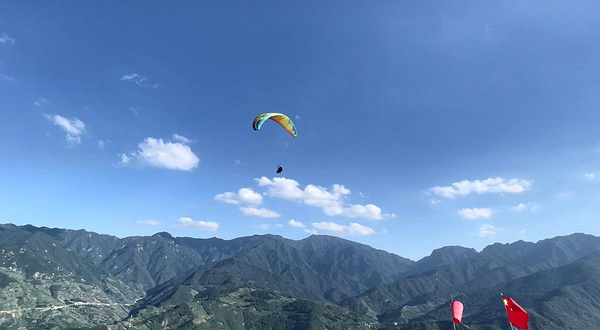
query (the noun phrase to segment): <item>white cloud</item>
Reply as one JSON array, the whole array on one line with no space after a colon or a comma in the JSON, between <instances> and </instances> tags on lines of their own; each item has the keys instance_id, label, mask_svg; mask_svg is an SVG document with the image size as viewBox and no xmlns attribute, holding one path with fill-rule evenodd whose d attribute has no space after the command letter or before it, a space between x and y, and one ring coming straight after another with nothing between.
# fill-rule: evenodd
<instances>
[{"instance_id":1,"label":"white cloud","mask_svg":"<svg viewBox=\"0 0 600 330\"><path fill-rule=\"evenodd\" d=\"M382 209L373 204L362 205L358 204L359 205L351 205L348 207L343 209L341 214L345 216L350 218L354 218L359 217L368 219L377 220L384 218L394 218L397 216L393 213L389 214L382 214Z\"/></svg>"},{"instance_id":2,"label":"white cloud","mask_svg":"<svg viewBox=\"0 0 600 330\"><path fill-rule=\"evenodd\" d=\"M430 205L436 205L441 203L441 200L437 199L431 199L429 202Z\"/></svg>"},{"instance_id":3,"label":"white cloud","mask_svg":"<svg viewBox=\"0 0 600 330\"><path fill-rule=\"evenodd\" d=\"M154 220L140 220L136 221L136 224L142 226L156 226L160 224L160 221Z\"/></svg>"},{"instance_id":4,"label":"white cloud","mask_svg":"<svg viewBox=\"0 0 600 330\"><path fill-rule=\"evenodd\" d=\"M182 143L187 144L191 143L192 141L185 137L181 135L177 134L173 134L173 139Z\"/></svg>"},{"instance_id":5,"label":"white cloud","mask_svg":"<svg viewBox=\"0 0 600 330\"><path fill-rule=\"evenodd\" d=\"M255 179L259 186L267 188L266 194L270 197L300 202L306 205L320 207L325 214L332 216L341 215L352 218L359 217L375 220L379 220L396 216L393 214L383 214L381 209L374 204L362 205L345 205L345 197L351 194L351 191L342 185L334 184L330 190L322 187L310 184L301 189L299 183L294 180L281 177L275 177L272 180L266 177Z\"/></svg>"},{"instance_id":6,"label":"white cloud","mask_svg":"<svg viewBox=\"0 0 600 330\"><path fill-rule=\"evenodd\" d=\"M181 217L173 222L175 222L174 228L183 229L195 229L205 231L217 231L219 228L219 224L212 221L208 222L202 221L196 221L190 218L186 217Z\"/></svg>"},{"instance_id":7,"label":"white cloud","mask_svg":"<svg viewBox=\"0 0 600 330\"><path fill-rule=\"evenodd\" d=\"M9 43L13 45L15 44L15 40L14 39L9 37L6 33L5 34L3 31L2 36L0 36L0 43L5 44L5 43Z\"/></svg>"},{"instance_id":8,"label":"white cloud","mask_svg":"<svg viewBox=\"0 0 600 330\"><path fill-rule=\"evenodd\" d=\"M121 154L121 165L138 165L143 166L145 165L153 167L188 171L198 166L199 162L199 158L194 154L189 146L180 142L165 142L161 139L157 139L149 137L142 142L138 144L139 150L130 152L129 155Z\"/></svg>"},{"instance_id":9,"label":"white cloud","mask_svg":"<svg viewBox=\"0 0 600 330\"><path fill-rule=\"evenodd\" d=\"M352 223L348 226L338 224L334 222L319 222L310 224L317 230L336 234L346 236L366 236L374 234L375 232L372 228L358 224L359 223Z\"/></svg>"},{"instance_id":10,"label":"white cloud","mask_svg":"<svg viewBox=\"0 0 600 330\"><path fill-rule=\"evenodd\" d=\"M243 213L244 215L249 216L259 217L266 218L275 218L280 217L280 214L274 211L265 208L245 207L240 207L240 209Z\"/></svg>"},{"instance_id":11,"label":"white cloud","mask_svg":"<svg viewBox=\"0 0 600 330\"><path fill-rule=\"evenodd\" d=\"M268 224L262 224L258 225L254 225L251 227L256 228L264 230L268 230L270 227L270 225Z\"/></svg>"},{"instance_id":12,"label":"white cloud","mask_svg":"<svg viewBox=\"0 0 600 330\"><path fill-rule=\"evenodd\" d=\"M241 164L241 161L237 159L234 159L234 161L237 165Z\"/></svg>"},{"instance_id":13,"label":"white cloud","mask_svg":"<svg viewBox=\"0 0 600 330\"><path fill-rule=\"evenodd\" d=\"M532 182L527 180L511 179L507 181L506 179L499 177L495 178L490 178L483 180L477 180L473 181L465 180L453 183L451 186L437 186L429 189L429 191L437 195L445 197L450 199L454 199L458 196L465 196L474 193L480 194L487 193L521 193L528 189L531 186Z\"/></svg>"},{"instance_id":14,"label":"white cloud","mask_svg":"<svg viewBox=\"0 0 600 330\"><path fill-rule=\"evenodd\" d=\"M504 230L503 228L499 228L487 223L481 226L478 233L479 236L482 237L492 236Z\"/></svg>"},{"instance_id":15,"label":"white cloud","mask_svg":"<svg viewBox=\"0 0 600 330\"><path fill-rule=\"evenodd\" d=\"M121 154L120 156L121 158L121 163L122 165L126 165L130 164L130 163L132 159L125 154Z\"/></svg>"},{"instance_id":16,"label":"white cloud","mask_svg":"<svg viewBox=\"0 0 600 330\"><path fill-rule=\"evenodd\" d=\"M288 224L293 227L298 228L305 228L305 226L302 222L296 221L292 219L290 220L289 220Z\"/></svg>"},{"instance_id":17,"label":"white cloud","mask_svg":"<svg viewBox=\"0 0 600 330\"><path fill-rule=\"evenodd\" d=\"M2 74L0 74L0 80L2 80L6 82L14 82L17 80L14 77Z\"/></svg>"},{"instance_id":18,"label":"white cloud","mask_svg":"<svg viewBox=\"0 0 600 330\"><path fill-rule=\"evenodd\" d=\"M536 212L538 209L538 205L539 204L530 202L526 204L522 203L520 203L517 205L513 207L511 207L511 210L519 212L526 210L528 210L531 212Z\"/></svg>"},{"instance_id":19,"label":"white cloud","mask_svg":"<svg viewBox=\"0 0 600 330\"><path fill-rule=\"evenodd\" d=\"M487 208L466 208L459 210L458 213L461 217L465 219L474 220L480 218L489 218L491 217L493 213L491 209Z\"/></svg>"},{"instance_id":20,"label":"white cloud","mask_svg":"<svg viewBox=\"0 0 600 330\"><path fill-rule=\"evenodd\" d=\"M281 228L284 226L281 224L275 224L276 227Z\"/></svg>"},{"instance_id":21,"label":"white cloud","mask_svg":"<svg viewBox=\"0 0 600 330\"><path fill-rule=\"evenodd\" d=\"M125 81L130 80L141 78L139 74L135 73L131 74L123 75L121 79L121 80Z\"/></svg>"},{"instance_id":22,"label":"white cloud","mask_svg":"<svg viewBox=\"0 0 600 330\"><path fill-rule=\"evenodd\" d=\"M86 128L84 123L80 120L76 118L66 118L61 116L57 114L53 115L44 114L45 117L56 125L60 127L66 134L66 141L73 145L81 143L81 136L86 133Z\"/></svg>"},{"instance_id":23,"label":"white cloud","mask_svg":"<svg viewBox=\"0 0 600 330\"><path fill-rule=\"evenodd\" d=\"M526 232L526 230L521 230L520 229L519 234L525 234Z\"/></svg>"},{"instance_id":24,"label":"white cloud","mask_svg":"<svg viewBox=\"0 0 600 330\"><path fill-rule=\"evenodd\" d=\"M52 104L50 102L50 101L43 97L42 97L35 99L34 102L33 102L35 106L39 106Z\"/></svg>"},{"instance_id":25,"label":"white cloud","mask_svg":"<svg viewBox=\"0 0 600 330\"><path fill-rule=\"evenodd\" d=\"M136 108L132 107L131 105L129 109L133 114L136 114L134 115L139 116L139 113Z\"/></svg>"},{"instance_id":26,"label":"white cloud","mask_svg":"<svg viewBox=\"0 0 600 330\"><path fill-rule=\"evenodd\" d=\"M317 235L318 233L319 232L315 229L304 229L305 232L312 235Z\"/></svg>"},{"instance_id":27,"label":"white cloud","mask_svg":"<svg viewBox=\"0 0 600 330\"><path fill-rule=\"evenodd\" d=\"M300 116L296 114L295 117L296 120L299 120L301 117Z\"/></svg>"},{"instance_id":28,"label":"white cloud","mask_svg":"<svg viewBox=\"0 0 600 330\"><path fill-rule=\"evenodd\" d=\"M596 175L595 173L585 173L584 175L586 179L593 180L595 179Z\"/></svg>"},{"instance_id":29,"label":"white cloud","mask_svg":"<svg viewBox=\"0 0 600 330\"><path fill-rule=\"evenodd\" d=\"M99 149L104 150L105 148L105 142L102 140L97 140L97 144Z\"/></svg>"},{"instance_id":30,"label":"white cloud","mask_svg":"<svg viewBox=\"0 0 600 330\"><path fill-rule=\"evenodd\" d=\"M124 75L121 77L121 81L132 81L134 82L138 85L144 87L156 88L160 87L160 85L156 83L151 83L147 82L149 77L135 73L131 73L133 74L128 74Z\"/></svg>"},{"instance_id":31,"label":"white cloud","mask_svg":"<svg viewBox=\"0 0 600 330\"><path fill-rule=\"evenodd\" d=\"M236 204L234 205L245 204L250 204L257 205L262 204L263 198L260 194L255 192L250 188L241 188L237 193L231 192L227 192L214 196L215 200L230 204Z\"/></svg>"}]
</instances>

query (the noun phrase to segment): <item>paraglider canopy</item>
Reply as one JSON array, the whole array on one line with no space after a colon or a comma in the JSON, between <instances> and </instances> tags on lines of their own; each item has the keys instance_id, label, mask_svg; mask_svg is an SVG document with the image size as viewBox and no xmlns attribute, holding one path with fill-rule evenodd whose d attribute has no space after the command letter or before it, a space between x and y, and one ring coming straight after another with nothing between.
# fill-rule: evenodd
<instances>
[{"instance_id":1,"label":"paraglider canopy","mask_svg":"<svg viewBox=\"0 0 600 330\"><path fill-rule=\"evenodd\" d=\"M462 303L458 301L453 301L450 306L452 314L453 322L456 324L461 324L464 307Z\"/></svg>"},{"instance_id":2,"label":"paraglider canopy","mask_svg":"<svg viewBox=\"0 0 600 330\"><path fill-rule=\"evenodd\" d=\"M279 113L265 113L259 115L254 119L253 124L253 129L256 131L260 130L261 127L265 121L269 119L274 121L278 123L282 127L293 137L297 137L297 131L295 126L289 117L283 114Z\"/></svg>"}]
</instances>

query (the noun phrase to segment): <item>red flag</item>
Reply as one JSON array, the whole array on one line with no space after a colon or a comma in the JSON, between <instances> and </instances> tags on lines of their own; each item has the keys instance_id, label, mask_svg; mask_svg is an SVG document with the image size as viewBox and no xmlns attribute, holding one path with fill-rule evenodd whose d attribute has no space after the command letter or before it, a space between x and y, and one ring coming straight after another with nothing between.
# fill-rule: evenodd
<instances>
[{"instance_id":1,"label":"red flag","mask_svg":"<svg viewBox=\"0 0 600 330\"><path fill-rule=\"evenodd\" d=\"M503 300L508 316L509 322L514 326L520 329L528 329L528 313L512 299L506 296L502 296Z\"/></svg>"},{"instance_id":2,"label":"red flag","mask_svg":"<svg viewBox=\"0 0 600 330\"><path fill-rule=\"evenodd\" d=\"M450 304L453 320L454 324L461 324L461 323L464 307L462 303L458 301L454 301Z\"/></svg>"}]
</instances>

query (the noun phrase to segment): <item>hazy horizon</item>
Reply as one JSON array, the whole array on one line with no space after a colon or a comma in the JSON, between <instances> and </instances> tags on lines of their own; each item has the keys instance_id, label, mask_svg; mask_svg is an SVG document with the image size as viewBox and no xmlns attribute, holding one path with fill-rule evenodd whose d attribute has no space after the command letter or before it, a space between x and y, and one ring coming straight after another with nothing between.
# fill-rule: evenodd
<instances>
[{"instance_id":1,"label":"hazy horizon","mask_svg":"<svg viewBox=\"0 0 600 330\"><path fill-rule=\"evenodd\" d=\"M298 239L289 238L283 235L270 233L260 233L228 238L224 238L216 236L208 237L195 237L183 235L174 235L168 230L158 231L152 234L146 235L137 235L119 236L110 234L87 230L84 228L64 228L41 226L39 227L45 227L51 229L62 229L76 231L83 230L87 232L92 232L101 235L105 235L114 236L120 239L131 237L149 237L164 232L169 234L175 238L192 238L205 240L214 238L228 241L240 238L253 236L272 235L282 237L282 238L297 241L305 239L311 236L325 236L339 238L357 243L364 244L347 237L343 237L327 234L311 234L310 236ZM479 253L486 247L496 244L512 244L519 241L534 243L558 237L565 237L575 235L590 235L598 238L598 236L581 232L572 232L574 233L543 238L535 241L531 241L522 239L506 242L494 242L487 245L480 249L473 247L462 245L447 245L435 247L428 253L422 256L416 258L407 256L405 255L372 246L372 247L391 253L395 254L401 257L416 261L428 256L435 250L446 247L451 247L456 246L466 248L471 248L475 250ZM11 223L3 223L2 225L10 225L21 226L32 225L30 224L22 224L22 225Z\"/></svg>"}]
</instances>

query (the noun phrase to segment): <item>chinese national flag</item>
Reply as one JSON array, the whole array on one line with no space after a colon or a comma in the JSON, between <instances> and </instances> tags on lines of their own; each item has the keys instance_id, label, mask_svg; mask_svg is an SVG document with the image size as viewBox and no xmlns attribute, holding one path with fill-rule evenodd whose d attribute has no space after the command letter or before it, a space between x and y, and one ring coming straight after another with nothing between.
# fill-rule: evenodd
<instances>
[{"instance_id":1,"label":"chinese national flag","mask_svg":"<svg viewBox=\"0 0 600 330\"><path fill-rule=\"evenodd\" d=\"M514 326L520 329L528 329L528 313L512 299L503 295L502 297L508 316L509 322Z\"/></svg>"}]
</instances>

